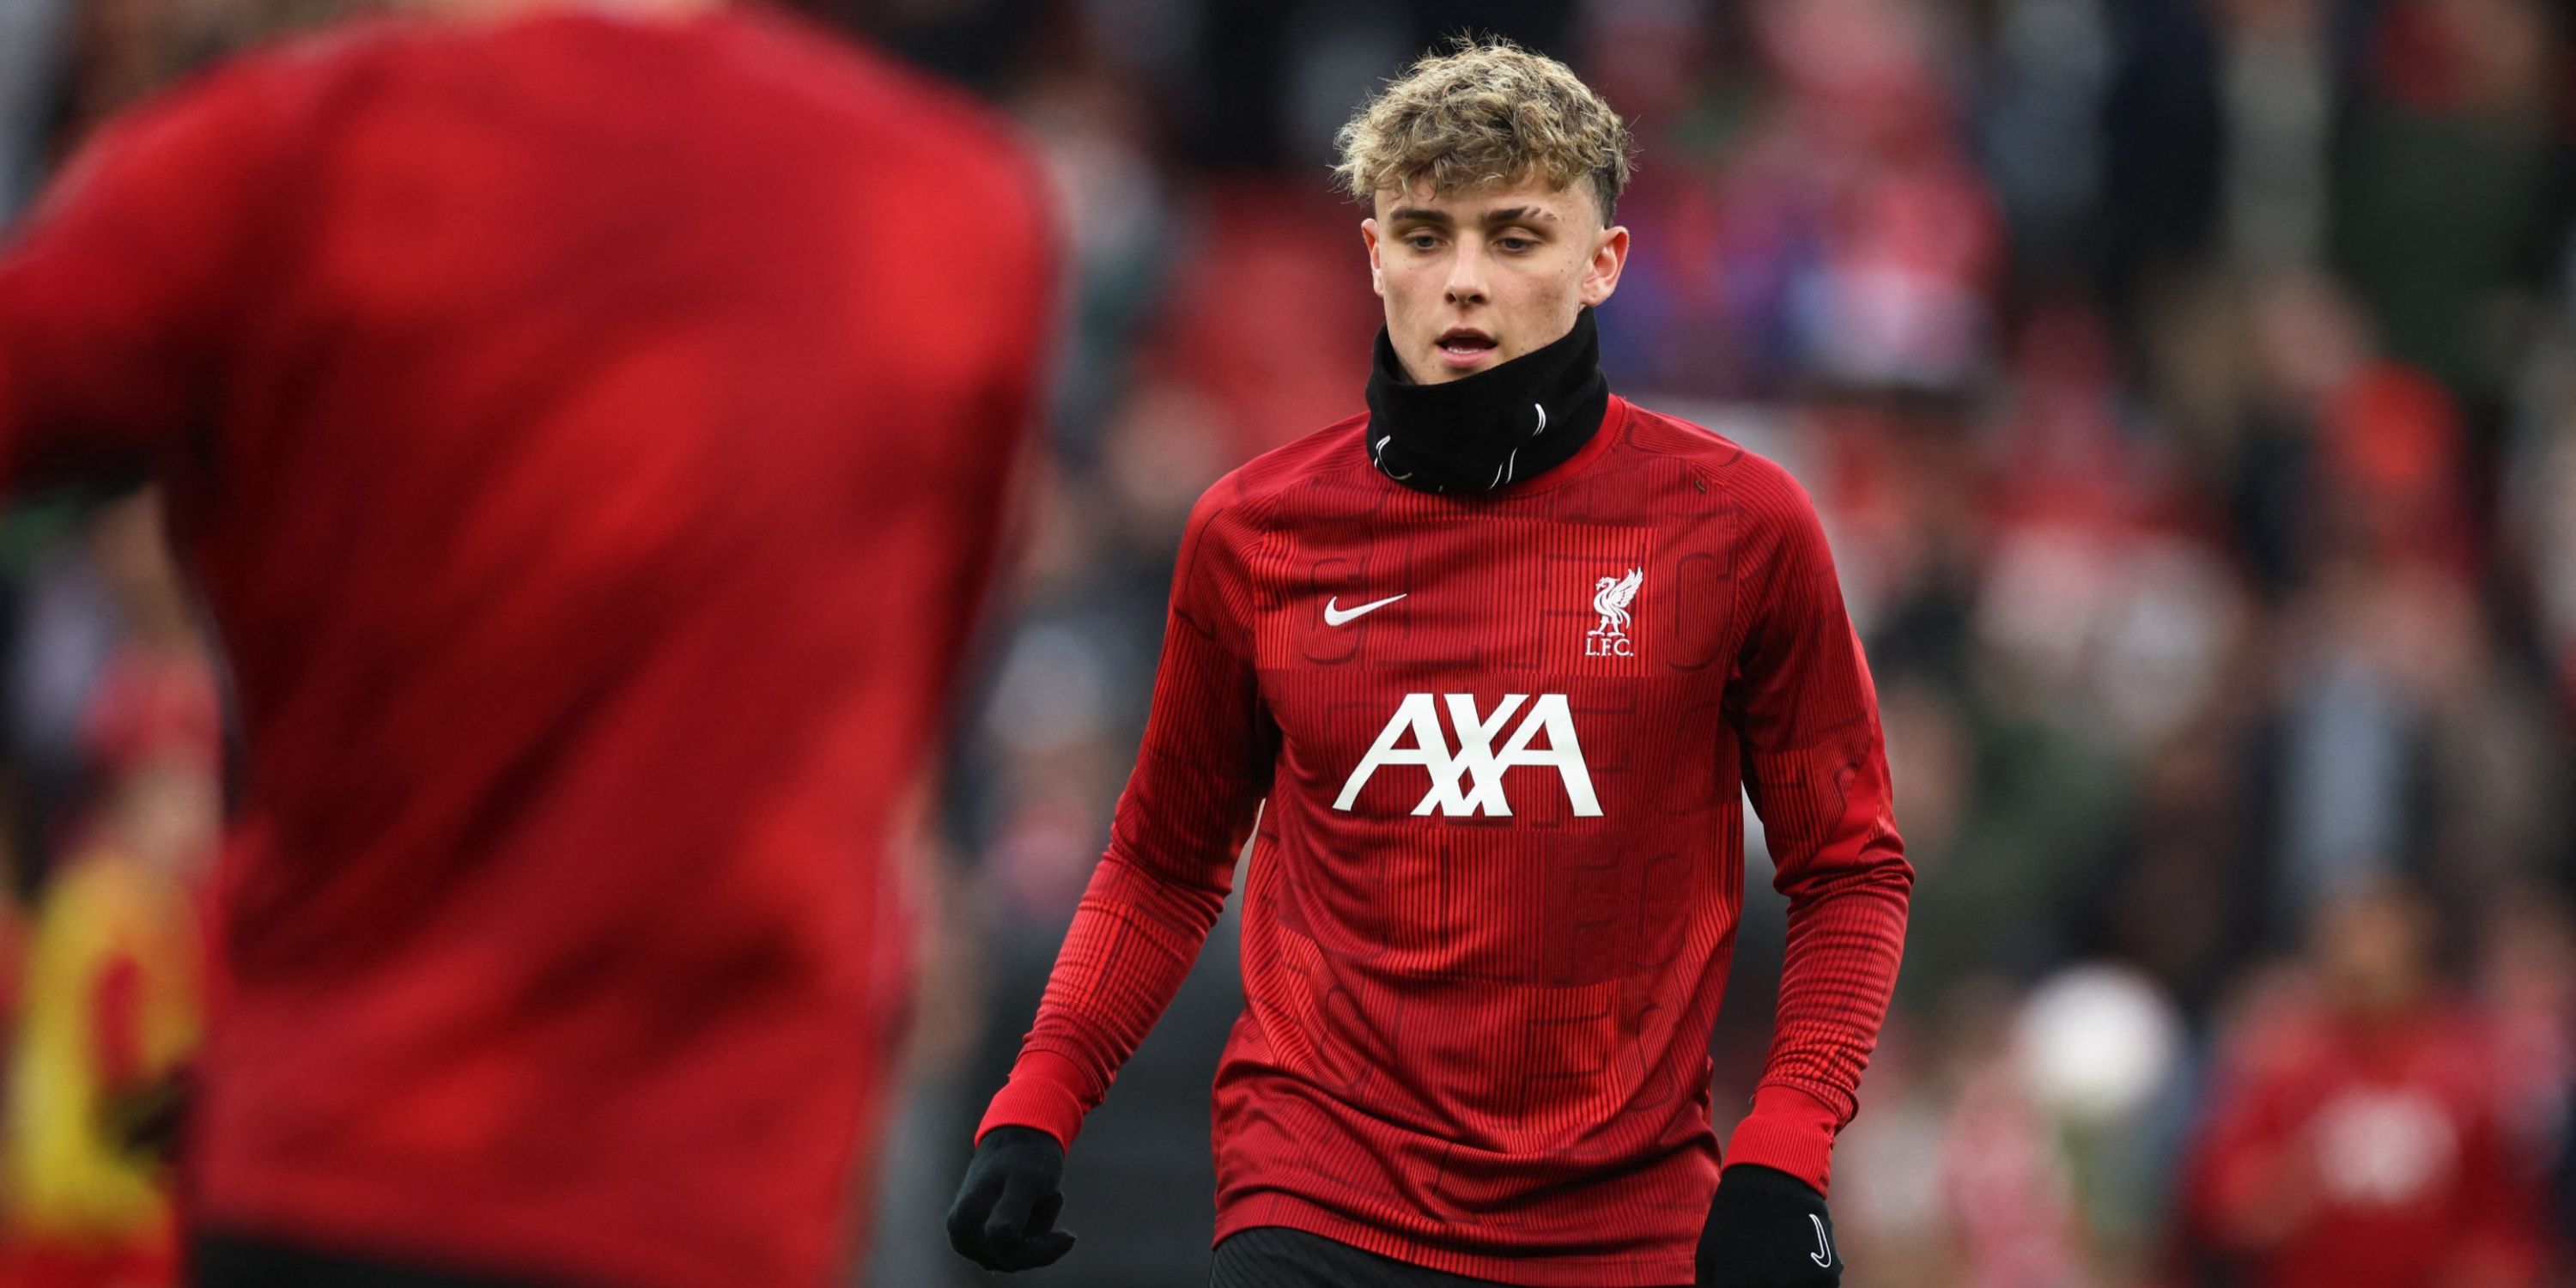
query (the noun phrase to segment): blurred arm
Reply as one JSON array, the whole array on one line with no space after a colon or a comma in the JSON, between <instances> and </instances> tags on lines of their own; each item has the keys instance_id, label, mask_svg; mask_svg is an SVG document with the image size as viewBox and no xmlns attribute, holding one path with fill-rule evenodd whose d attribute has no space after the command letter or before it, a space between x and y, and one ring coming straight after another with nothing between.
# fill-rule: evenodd
<instances>
[{"instance_id":1,"label":"blurred arm","mask_svg":"<svg viewBox=\"0 0 2576 1288\"><path fill-rule=\"evenodd\" d=\"M1832 559L1812 503L1794 481L1774 468L1747 480L1747 503L1774 531L1759 608L1730 689L1730 716L1744 749L1744 782L1766 830L1778 890L1789 899L1787 941L1773 1042L1748 1117L1737 1127L1726 1152L1727 1163L1766 1165L1826 1190L1832 1139L1856 1111L1856 1089L1884 1017L1898 969L1913 877L1892 818L1888 777L1874 689L1835 577Z\"/></svg>"},{"instance_id":2,"label":"blurred arm","mask_svg":"<svg viewBox=\"0 0 2576 1288\"><path fill-rule=\"evenodd\" d=\"M264 182L258 156L275 150L274 92L259 76L235 69L153 100L104 126L0 248L0 483L13 489L32 481L125 482L148 471L210 415Z\"/></svg>"},{"instance_id":3,"label":"blurred arm","mask_svg":"<svg viewBox=\"0 0 2576 1288\"><path fill-rule=\"evenodd\" d=\"M986 1113L976 1137L1005 1124L1038 1128L1066 1146L1177 992L1230 892L1236 859L1253 826L1275 754L1275 735L1259 699L1250 645L1226 602L1242 583L1210 527L1222 521L1211 491L1192 514L1179 558L1148 724L1134 768L1116 810L1109 844L1088 885L1013 1073Z\"/></svg>"}]
</instances>

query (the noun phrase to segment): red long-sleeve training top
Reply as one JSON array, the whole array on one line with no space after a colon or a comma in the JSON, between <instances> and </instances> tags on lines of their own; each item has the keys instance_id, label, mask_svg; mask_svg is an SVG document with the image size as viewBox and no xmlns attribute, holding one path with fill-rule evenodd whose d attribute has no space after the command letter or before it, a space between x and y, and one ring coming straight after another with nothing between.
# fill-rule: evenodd
<instances>
[{"instance_id":1,"label":"red long-sleeve training top","mask_svg":"<svg viewBox=\"0 0 2576 1288\"><path fill-rule=\"evenodd\" d=\"M1710 1122L1708 1045L1734 943L1743 873L1743 797L1759 810L1791 917L1777 1035L1750 1114L1734 1132L1728 1161L1766 1164L1825 1187L1832 1136L1847 1120L1896 975L1912 875L1893 824L1874 694L1811 501L1783 470L1717 435L1615 398L1595 437L1558 469L1483 496L1419 494L1372 468L1358 417L1254 460L1213 486L1193 510L1176 571L1152 714L1112 830L1015 1071L982 1124L1038 1126L1068 1143L1178 987L1229 893L1239 849L1258 816L1243 910L1246 1000L1215 1082L1218 1237L1252 1226L1292 1226L1419 1265L1517 1284L1601 1287L1685 1283L1721 1160Z\"/></svg>"}]
</instances>

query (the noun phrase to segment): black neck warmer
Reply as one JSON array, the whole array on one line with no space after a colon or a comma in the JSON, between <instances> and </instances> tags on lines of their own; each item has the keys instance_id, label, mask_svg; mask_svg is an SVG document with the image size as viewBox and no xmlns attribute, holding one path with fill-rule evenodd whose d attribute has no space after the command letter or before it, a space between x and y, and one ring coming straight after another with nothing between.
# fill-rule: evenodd
<instances>
[{"instance_id":1,"label":"black neck warmer","mask_svg":"<svg viewBox=\"0 0 2576 1288\"><path fill-rule=\"evenodd\" d=\"M1452 382L1426 385L1411 382L1382 327L1376 338L1374 365L1365 396L1371 412L1367 442L1371 459L1387 477L1423 492L1485 492L1536 476L1572 457L1598 429L1608 408L1609 388L1598 364L1598 340L1591 308L1581 310L1569 334L1543 348Z\"/></svg>"}]
</instances>

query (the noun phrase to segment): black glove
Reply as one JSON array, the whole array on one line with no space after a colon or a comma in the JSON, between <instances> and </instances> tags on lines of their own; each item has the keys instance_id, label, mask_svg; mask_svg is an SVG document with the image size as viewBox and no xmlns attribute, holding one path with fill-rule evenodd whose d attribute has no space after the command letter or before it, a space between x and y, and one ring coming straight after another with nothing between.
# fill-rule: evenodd
<instances>
[{"instance_id":1,"label":"black glove","mask_svg":"<svg viewBox=\"0 0 2576 1288\"><path fill-rule=\"evenodd\" d=\"M1724 1169L1697 1248L1696 1288L1838 1288L1843 1264L1832 1243L1832 1222L1824 1200L1816 1190L1782 1171L1754 1164L1738 1164Z\"/></svg>"},{"instance_id":2,"label":"black glove","mask_svg":"<svg viewBox=\"0 0 2576 1288\"><path fill-rule=\"evenodd\" d=\"M1013 1272L1050 1265L1064 1256L1077 1240L1072 1232L1053 1228L1064 1203L1059 1191L1065 1160L1064 1150L1045 1132L1022 1126L999 1126L986 1133L975 1151L946 1222L953 1248L987 1270Z\"/></svg>"}]
</instances>

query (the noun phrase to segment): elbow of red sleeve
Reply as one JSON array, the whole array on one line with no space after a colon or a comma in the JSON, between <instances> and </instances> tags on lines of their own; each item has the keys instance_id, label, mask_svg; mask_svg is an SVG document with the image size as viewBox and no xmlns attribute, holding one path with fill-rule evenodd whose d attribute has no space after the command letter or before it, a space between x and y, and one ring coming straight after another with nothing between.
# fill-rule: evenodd
<instances>
[{"instance_id":1,"label":"elbow of red sleeve","mask_svg":"<svg viewBox=\"0 0 2576 1288\"><path fill-rule=\"evenodd\" d=\"M1187 928L1190 954L1215 925L1231 892L1231 863L1220 869L1196 871L1178 856L1151 857L1140 852L1136 846L1114 836L1085 893L1084 904L1151 910L1158 925Z\"/></svg>"},{"instance_id":2,"label":"elbow of red sleeve","mask_svg":"<svg viewBox=\"0 0 2576 1288\"><path fill-rule=\"evenodd\" d=\"M1882 844L1871 846L1864 864L1868 884L1886 891L1899 901L1909 903L1916 876L1914 867L1903 851L1902 845L1891 830Z\"/></svg>"},{"instance_id":3,"label":"elbow of red sleeve","mask_svg":"<svg viewBox=\"0 0 2576 1288\"><path fill-rule=\"evenodd\" d=\"M1896 833L1890 827L1853 842L1824 848L1803 862L1780 864L1774 881L1775 889L1797 902L1830 895L1866 893L1891 900L1900 907L1909 904L1916 874Z\"/></svg>"}]
</instances>

